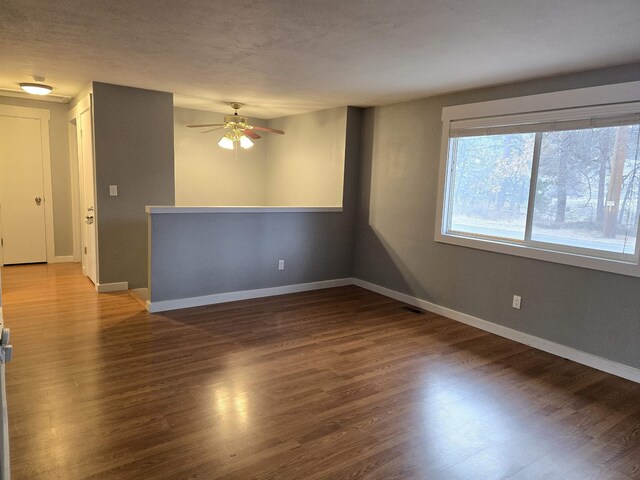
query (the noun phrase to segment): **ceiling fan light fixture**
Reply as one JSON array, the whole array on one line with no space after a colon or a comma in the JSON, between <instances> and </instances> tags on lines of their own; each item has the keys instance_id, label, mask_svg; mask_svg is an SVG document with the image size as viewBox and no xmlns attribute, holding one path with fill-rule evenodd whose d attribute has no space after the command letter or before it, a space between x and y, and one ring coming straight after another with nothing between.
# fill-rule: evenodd
<instances>
[{"instance_id":1,"label":"ceiling fan light fixture","mask_svg":"<svg viewBox=\"0 0 640 480\"><path fill-rule=\"evenodd\" d=\"M53 89L51 86L38 83L34 83L24 82L19 84L20 88L27 93L37 95L47 95L51 93Z\"/></svg>"},{"instance_id":2,"label":"ceiling fan light fixture","mask_svg":"<svg viewBox=\"0 0 640 480\"><path fill-rule=\"evenodd\" d=\"M225 149L232 150L234 149L234 141L227 135L226 135L222 137L218 143L220 147Z\"/></svg>"},{"instance_id":3,"label":"ceiling fan light fixture","mask_svg":"<svg viewBox=\"0 0 640 480\"><path fill-rule=\"evenodd\" d=\"M262 137L254 131L282 134L286 133L284 131L261 126L256 126L252 125L248 122L246 117L239 116L237 110L243 105L234 102L230 104L235 111L234 115L228 115L224 116L224 123L206 124L190 124L185 126L189 128L215 127L200 133L207 133L225 128L227 132L218 142L219 147L230 150L235 150L237 158L238 147L246 149L254 147L254 141Z\"/></svg>"},{"instance_id":4,"label":"ceiling fan light fixture","mask_svg":"<svg viewBox=\"0 0 640 480\"><path fill-rule=\"evenodd\" d=\"M252 147L254 144L252 140L248 137L246 135L242 135L240 138L240 147L244 149L248 149Z\"/></svg>"}]
</instances>

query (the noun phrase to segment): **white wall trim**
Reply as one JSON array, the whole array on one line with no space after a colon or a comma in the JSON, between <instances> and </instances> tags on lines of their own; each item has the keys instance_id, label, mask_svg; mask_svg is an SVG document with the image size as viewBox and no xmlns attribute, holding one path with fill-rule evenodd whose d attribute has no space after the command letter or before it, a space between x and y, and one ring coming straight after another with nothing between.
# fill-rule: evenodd
<instances>
[{"instance_id":1,"label":"white wall trim","mask_svg":"<svg viewBox=\"0 0 640 480\"><path fill-rule=\"evenodd\" d=\"M507 115L525 112L548 111L560 109L640 101L640 81L605 85L516 97L444 107L442 113L442 122L448 122L452 120L501 115Z\"/></svg>"},{"instance_id":2,"label":"white wall trim","mask_svg":"<svg viewBox=\"0 0 640 480\"><path fill-rule=\"evenodd\" d=\"M43 108L37 108L18 106L0 105L0 115L24 118L31 118L46 121L50 120L50 110Z\"/></svg>"},{"instance_id":3,"label":"white wall trim","mask_svg":"<svg viewBox=\"0 0 640 480\"><path fill-rule=\"evenodd\" d=\"M68 255L64 256L56 256L52 259L47 262L49 263L73 263L75 260L73 255Z\"/></svg>"},{"instance_id":4,"label":"white wall trim","mask_svg":"<svg viewBox=\"0 0 640 480\"><path fill-rule=\"evenodd\" d=\"M47 261L55 257L55 246L54 223L53 205L52 180L52 172L50 151L49 120L45 121L41 120L42 143L43 157L43 181L44 195L46 243L47 255Z\"/></svg>"},{"instance_id":5,"label":"white wall trim","mask_svg":"<svg viewBox=\"0 0 640 480\"><path fill-rule=\"evenodd\" d=\"M82 251L81 230L81 221L79 201L79 159L78 152L77 123L75 117L67 122L69 149L70 175L71 202L72 206L72 221L73 243L73 258L74 262L81 262L82 258L81 249Z\"/></svg>"},{"instance_id":6,"label":"white wall trim","mask_svg":"<svg viewBox=\"0 0 640 480\"><path fill-rule=\"evenodd\" d=\"M533 259L583 268L596 270L636 277L640 277L640 265L636 256L634 260L627 260L616 258L595 257L578 251L574 252L570 251L571 247L563 246L558 247L554 246L555 250L545 248L545 244L536 245L532 242L525 245L514 243L510 243L506 240L481 238L460 234L436 232L434 239L438 242L481 250ZM604 256L608 252L597 252Z\"/></svg>"},{"instance_id":7,"label":"white wall trim","mask_svg":"<svg viewBox=\"0 0 640 480\"><path fill-rule=\"evenodd\" d=\"M149 214L180 214L225 213L310 213L343 212L342 207L272 207L250 206L245 207L241 206L226 207L206 206L146 206L145 211Z\"/></svg>"},{"instance_id":8,"label":"white wall trim","mask_svg":"<svg viewBox=\"0 0 640 480\"><path fill-rule=\"evenodd\" d=\"M351 285L354 283L353 278L337 279L281 286L250 290L228 292L195 297L158 301L146 301L146 307L149 312L154 313L178 309L251 299L308 291Z\"/></svg>"},{"instance_id":9,"label":"white wall trim","mask_svg":"<svg viewBox=\"0 0 640 480\"><path fill-rule=\"evenodd\" d=\"M116 282L112 283L99 283L95 285L95 288L98 293L107 293L111 292L124 291L128 290L128 282Z\"/></svg>"},{"instance_id":10,"label":"white wall trim","mask_svg":"<svg viewBox=\"0 0 640 480\"><path fill-rule=\"evenodd\" d=\"M70 122L74 120L83 112L90 108L91 108L91 100L90 96L92 92L91 88L73 107L69 109L67 116L68 121Z\"/></svg>"},{"instance_id":11,"label":"white wall trim","mask_svg":"<svg viewBox=\"0 0 640 480\"><path fill-rule=\"evenodd\" d=\"M640 383L640 369L629 366L538 337L525 333L442 306L359 279L355 278L352 283L363 288L437 314L532 347L623 378Z\"/></svg>"},{"instance_id":12,"label":"white wall trim","mask_svg":"<svg viewBox=\"0 0 640 480\"><path fill-rule=\"evenodd\" d=\"M562 357L607 373L640 383L640 369L626 365L510 328L415 297L389 289L385 287L355 278L338 279L258 289L222 293L196 297L159 301L146 301L146 309L151 313L251 299L351 285L356 285L360 287L474 327L555 355ZM101 290L96 286L97 291L117 291L115 290ZM121 284L105 284L108 286Z\"/></svg>"},{"instance_id":13,"label":"white wall trim","mask_svg":"<svg viewBox=\"0 0 640 480\"><path fill-rule=\"evenodd\" d=\"M640 277L640 265L637 248L635 254L617 257L613 254L582 248L556 245L528 240L524 242L505 239L485 238L471 234L465 235L447 231L450 213L450 200L452 184L452 159L450 153L450 127L452 121L463 122L467 125L495 125L496 120L518 116L518 121L553 121L562 119L571 120L606 114L624 114L640 112L640 82L623 83L554 92L446 107L442 108L442 127L435 231L434 238L437 242L528 258L561 264L631 276Z\"/></svg>"},{"instance_id":14,"label":"white wall trim","mask_svg":"<svg viewBox=\"0 0 640 480\"><path fill-rule=\"evenodd\" d=\"M4 116L36 119L40 121L43 183L43 194L45 225L45 233L46 255L47 262L50 262L55 256L55 237L54 232L53 209L52 179L51 168L50 134L49 130L50 110L41 108L34 108L18 106L10 106L0 105L0 115Z\"/></svg>"}]
</instances>

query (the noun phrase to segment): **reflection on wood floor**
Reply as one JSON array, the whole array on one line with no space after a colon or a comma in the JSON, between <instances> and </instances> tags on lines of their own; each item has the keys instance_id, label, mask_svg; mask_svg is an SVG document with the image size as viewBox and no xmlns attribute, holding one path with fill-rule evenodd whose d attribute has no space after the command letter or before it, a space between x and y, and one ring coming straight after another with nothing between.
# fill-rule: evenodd
<instances>
[{"instance_id":1,"label":"reflection on wood floor","mask_svg":"<svg viewBox=\"0 0 640 480\"><path fill-rule=\"evenodd\" d=\"M13 335L14 360L7 368L11 451L14 480L29 479L385 479L556 479L640 479L640 385L547 354L433 314L412 312L401 303L353 286L150 315L127 293L97 294L75 264L6 267L2 271L5 320Z\"/></svg>"}]
</instances>

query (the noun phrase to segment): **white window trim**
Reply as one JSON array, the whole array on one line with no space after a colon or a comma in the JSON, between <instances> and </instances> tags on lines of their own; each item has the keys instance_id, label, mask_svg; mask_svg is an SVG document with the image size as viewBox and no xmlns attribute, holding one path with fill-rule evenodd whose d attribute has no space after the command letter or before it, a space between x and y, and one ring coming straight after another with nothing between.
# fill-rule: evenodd
<instances>
[{"instance_id":1,"label":"white window trim","mask_svg":"<svg viewBox=\"0 0 640 480\"><path fill-rule=\"evenodd\" d=\"M631 276L640 277L640 265L637 258L634 263L617 260L592 257L581 252L562 251L548 250L541 246L522 245L502 239L481 238L444 232L446 226L442 221L447 216L445 199L449 198L448 172L449 166L449 134L451 121L465 120L482 122L482 118L543 112L549 117L553 117L553 111L581 107L593 107L594 112L611 109L610 105L627 103L640 101L640 82L625 83L586 88L484 102L446 107L442 110L442 134L435 232L435 241L455 245L534 259ZM621 111L628 109L625 105L618 105Z\"/></svg>"}]
</instances>

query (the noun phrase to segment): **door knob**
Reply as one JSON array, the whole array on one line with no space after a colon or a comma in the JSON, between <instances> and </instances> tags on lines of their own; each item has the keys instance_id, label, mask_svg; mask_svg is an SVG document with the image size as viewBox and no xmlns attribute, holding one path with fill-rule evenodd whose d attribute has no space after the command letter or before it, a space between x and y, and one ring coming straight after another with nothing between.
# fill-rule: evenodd
<instances>
[{"instance_id":1,"label":"door knob","mask_svg":"<svg viewBox=\"0 0 640 480\"><path fill-rule=\"evenodd\" d=\"M94 221L94 217L92 216L86 216L85 219L85 223L89 225L93 223Z\"/></svg>"},{"instance_id":2,"label":"door knob","mask_svg":"<svg viewBox=\"0 0 640 480\"><path fill-rule=\"evenodd\" d=\"M38 207L40 205L42 201L41 197L35 197L35 202Z\"/></svg>"}]
</instances>

